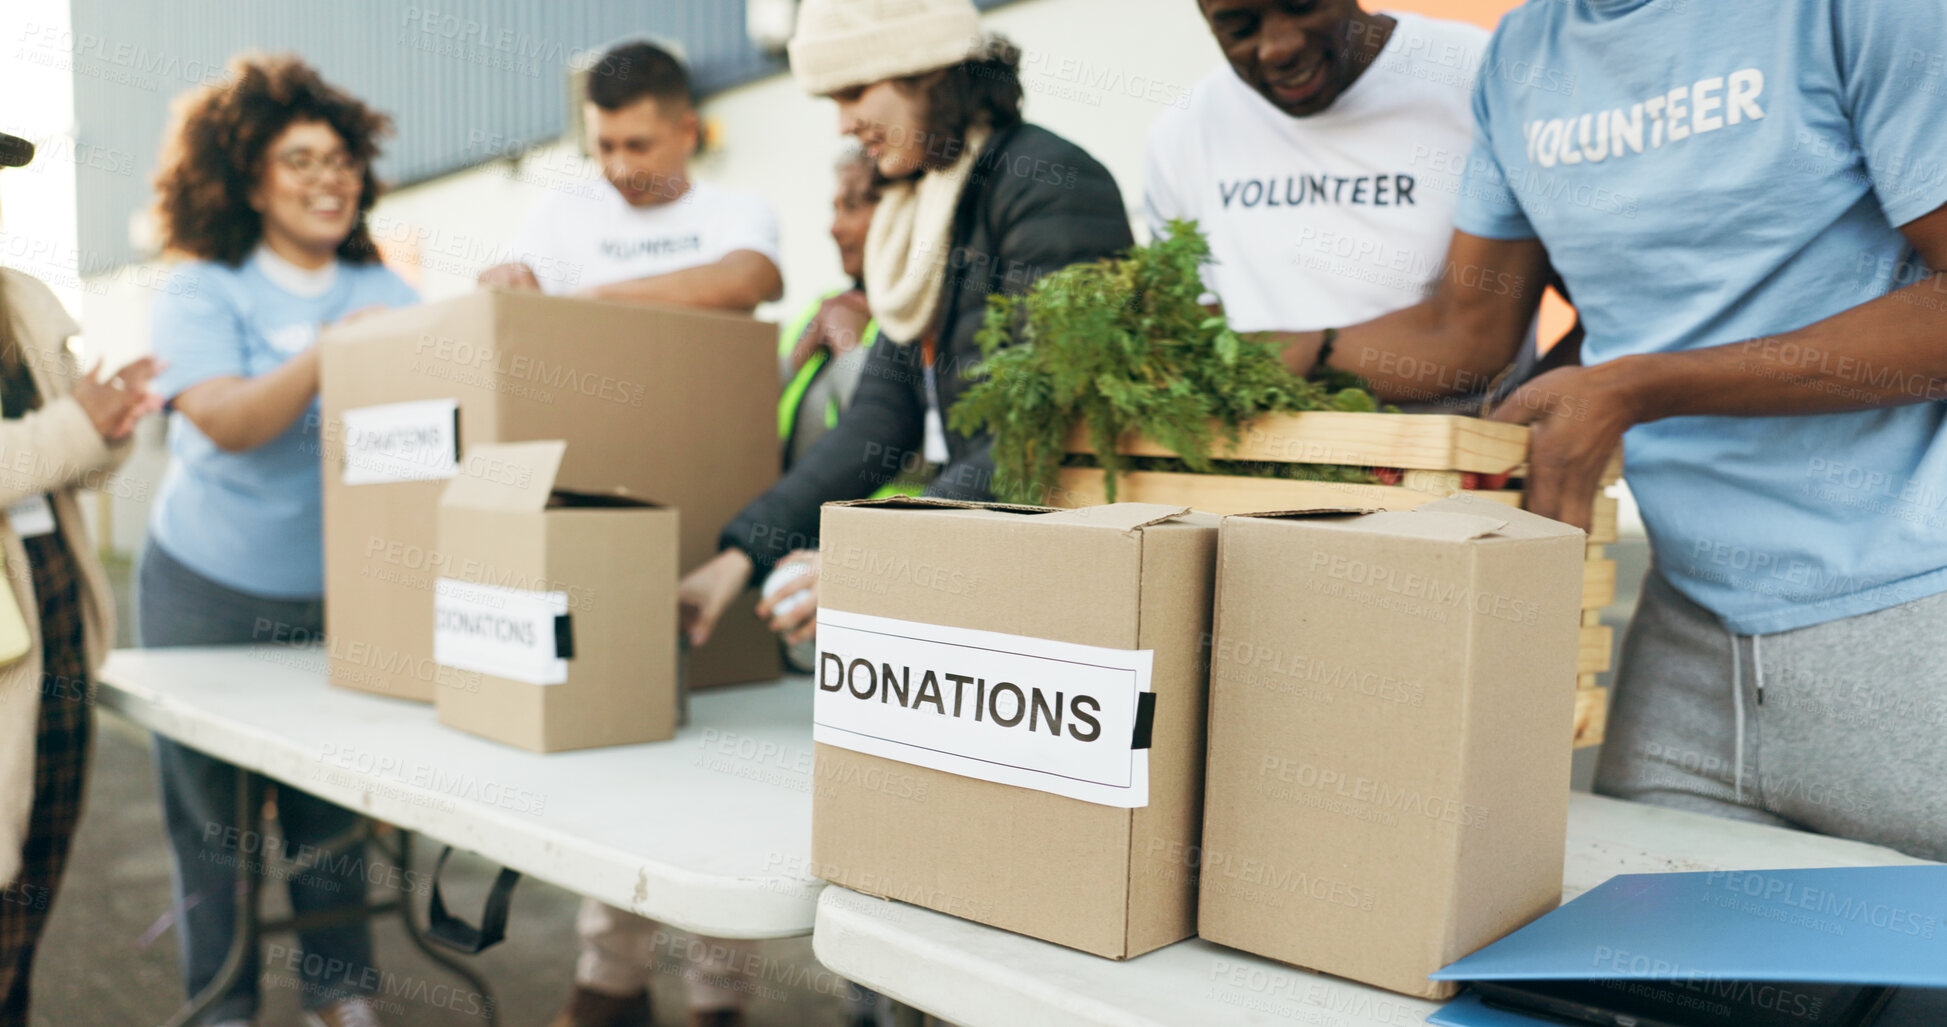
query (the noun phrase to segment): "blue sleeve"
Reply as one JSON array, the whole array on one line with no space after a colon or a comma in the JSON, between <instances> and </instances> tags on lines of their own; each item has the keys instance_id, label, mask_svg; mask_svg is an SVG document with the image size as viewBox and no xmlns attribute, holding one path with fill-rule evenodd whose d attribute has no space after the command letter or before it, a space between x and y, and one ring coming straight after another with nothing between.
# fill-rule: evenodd
<instances>
[{"instance_id":1,"label":"blue sleeve","mask_svg":"<svg viewBox=\"0 0 1947 1027\"><path fill-rule=\"evenodd\" d=\"M151 311L152 349L167 365L154 384L158 392L170 401L187 389L208 380L225 377L247 377L248 371L244 316L234 293L207 264L187 265L176 280L181 287L158 293Z\"/></svg>"},{"instance_id":2,"label":"blue sleeve","mask_svg":"<svg viewBox=\"0 0 1947 1027\"><path fill-rule=\"evenodd\" d=\"M1488 93L1490 86L1498 81L1496 76L1484 73L1477 75L1472 97L1472 107L1475 126L1473 141L1454 213L1454 227L1477 237L1505 240L1536 238L1536 233L1525 214L1494 149L1494 141L1498 134L1520 135L1519 125L1494 123ZM1503 41L1503 29L1497 29L1487 45L1482 60L1482 68L1497 67L1497 52Z\"/></svg>"},{"instance_id":3,"label":"blue sleeve","mask_svg":"<svg viewBox=\"0 0 1947 1027\"><path fill-rule=\"evenodd\" d=\"M386 267L384 271L387 281L387 296L385 300L386 305L393 308L411 307L418 304L421 300L417 290L396 272Z\"/></svg>"},{"instance_id":4,"label":"blue sleeve","mask_svg":"<svg viewBox=\"0 0 1947 1027\"><path fill-rule=\"evenodd\" d=\"M1942 60L1940 46L1947 37L1947 5L1940 2L1897 3L1886 0L1836 0L1833 6L1834 33L1846 107L1866 171L1881 206L1893 226L1902 226L1947 204L1947 132L1941 129L1947 112L1947 63Z\"/></svg>"}]
</instances>

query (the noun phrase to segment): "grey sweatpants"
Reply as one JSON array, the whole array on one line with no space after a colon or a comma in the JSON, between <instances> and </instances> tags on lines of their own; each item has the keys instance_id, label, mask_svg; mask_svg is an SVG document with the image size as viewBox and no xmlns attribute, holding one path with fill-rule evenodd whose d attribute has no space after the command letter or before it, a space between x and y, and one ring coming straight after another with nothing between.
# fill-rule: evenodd
<instances>
[{"instance_id":1,"label":"grey sweatpants","mask_svg":"<svg viewBox=\"0 0 1947 1027\"><path fill-rule=\"evenodd\" d=\"M1730 634L1713 614L1682 596L1652 568L1625 640L1594 790L1602 794L1744 820L1797 828L1887 846L1924 859L1947 860L1947 627L1947 594L1931 596L1877 612L1761 637Z\"/></svg>"}]
</instances>

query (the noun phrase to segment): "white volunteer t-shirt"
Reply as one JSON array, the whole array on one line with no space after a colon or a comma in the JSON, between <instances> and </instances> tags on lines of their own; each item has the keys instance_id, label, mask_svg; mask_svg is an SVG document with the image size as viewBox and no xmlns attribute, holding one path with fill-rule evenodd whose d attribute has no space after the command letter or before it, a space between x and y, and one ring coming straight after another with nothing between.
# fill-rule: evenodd
<instances>
[{"instance_id":1,"label":"white volunteer t-shirt","mask_svg":"<svg viewBox=\"0 0 1947 1027\"><path fill-rule=\"evenodd\" d=\"M1187 107L1165 111L1152 128L1147 155L1147 206L1151 231L1159 236L1171 218L1196 220L1209 239L1216 263L1205 270L1205 280L1237 330L1311 330L1357 323L1417 302L1442 271L1473 126L1470 97L1489 32L1472 25L1388 11L1398 22L1380 58L1327 110L1307 118L1288 117L1222 65L1195 87Z\"/></svg>"},{"instance_id":2,"label":"white volunteer t-shirt","mask_svg":"<svg viewBox=\"0 0 1947 1027\"><path fill-rule=\"evenodd\" d=\"M673 202L638 208L629 206L613 188L598 180L599 187L578 192L552 192L534 209L507 259L529 264L547 294L572 293L582 289L653 276L717 262L735 250L752 250L780 266L778 218L769 203L755 194L692 181L684 195Z\"/></svg>"}]
</instances>

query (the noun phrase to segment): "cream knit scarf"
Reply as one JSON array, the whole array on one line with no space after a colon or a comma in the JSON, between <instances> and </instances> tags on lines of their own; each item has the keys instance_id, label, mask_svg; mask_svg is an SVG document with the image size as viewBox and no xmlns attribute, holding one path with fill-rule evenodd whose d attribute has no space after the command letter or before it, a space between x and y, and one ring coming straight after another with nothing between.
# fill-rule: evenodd
<instances>
[{"instance_id":1,"label":"cream knit scarf","mask_svg":"<svg viewBox=\"0 0 1947 1027\"><path fill-rule=\"evenodd\" d=\"M902 344L918 341L934 329L950 247L954 215L978 155L992 134L990 126L978 125L969 129L961 156L952 165L885 186L870 225L865 248L864 278L869 305L885 336Z\"/></svg>"}]
</instances>

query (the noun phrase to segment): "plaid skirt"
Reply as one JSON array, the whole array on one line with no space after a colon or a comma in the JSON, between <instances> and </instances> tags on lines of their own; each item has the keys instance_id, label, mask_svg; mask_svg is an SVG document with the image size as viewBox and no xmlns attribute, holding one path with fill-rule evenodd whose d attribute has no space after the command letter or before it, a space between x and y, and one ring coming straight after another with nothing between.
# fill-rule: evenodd
<instances>
[{"instance_id":1,"label":"plaid skirt","mask_svg":"<svg viewBox=\"0 0 1947 1027\"><path fill-rule=\"evenodd\" d=\"M65 869L73 835L81 813L91 729L89 711L93 696L85 662L80 588L76 567L59 531L23 540L30 564L40 620L42 658L33 804L18 877L0 896L0 1027L26 1027L32 959Z\"/></svg>"}]
</instances>

